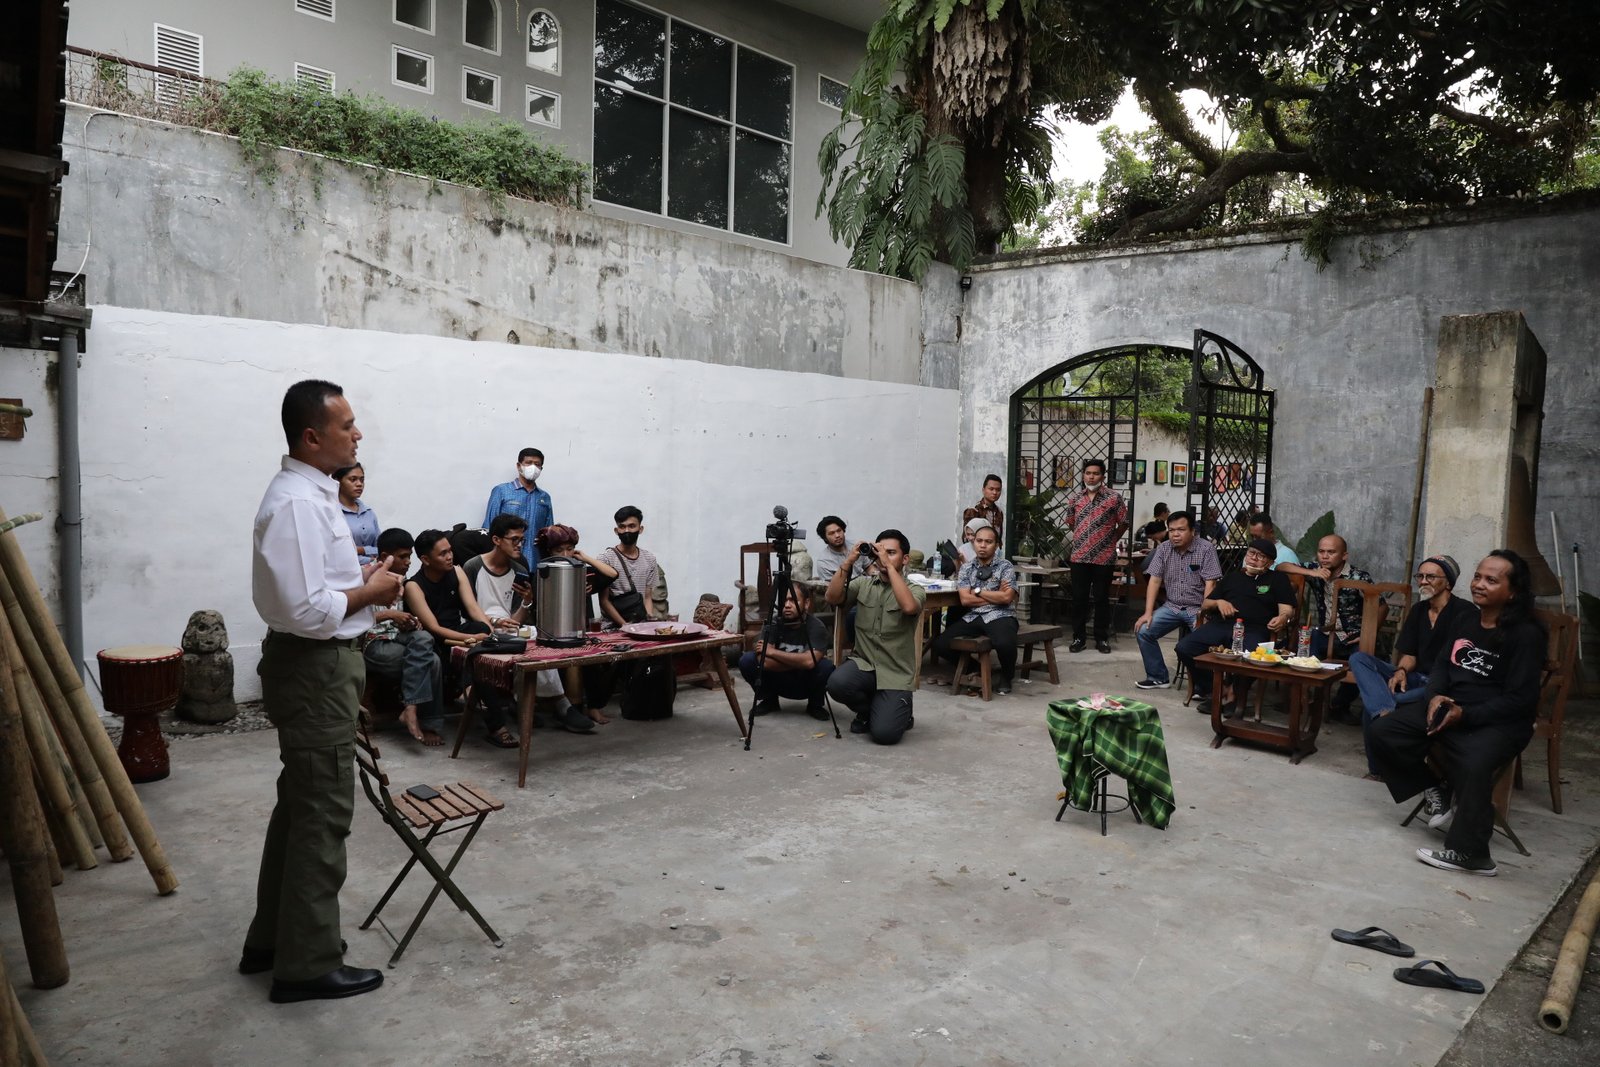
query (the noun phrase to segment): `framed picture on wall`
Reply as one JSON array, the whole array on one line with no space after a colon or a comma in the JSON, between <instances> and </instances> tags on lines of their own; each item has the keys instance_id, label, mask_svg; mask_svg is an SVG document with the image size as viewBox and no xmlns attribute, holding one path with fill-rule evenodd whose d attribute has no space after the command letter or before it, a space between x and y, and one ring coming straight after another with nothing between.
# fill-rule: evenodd
<instances>
[{"instance_id":1,"label":"framed picture on wall","mask_svg":"<svg viewBox=\"0 0 1600 1067\"><path fill-rule=\"evenodd\" d=\"M1192 478L1195 483L1203 484L1206 476L1206 463L1202 460L1198 460L1193 464L1192 473Z\"/></svg>"},{"instance_id":2,"label":"framed picture on wall","mask_svg":"<svg viewBox=\"0 0 1600 1067\"><path fill-rule=\"evenodd\" d=\"M1154 464L1154 484L1162 485L1167 483L1168 462L1163 460L1157 460Z\"/></svg>"},{"instance_id":3,"label":"framed picture on wall","mask_svg":"<svg viewBox=\"0 0 1600 1067\"><path fill-rule=\"evenodd\" d=\"M1053 474L1052 481L1055 488L1062 489L1070 487L1072 483L1071 455L1056 455L1053 461Z\"/></svg>"},{"instance_id":4,"label":"framed picture on wall","mask_svg":"<svg viewBox=\"0 0 1600 1067\"><path fill-rule=\"evenodd\" d=\"M1035 460L1032 456L1025 455L1020 457L1019 468L1021 479L1025 488L1030 492L1035 492L1036 473Z\"/></svg>"},{"instance_id":5,"label":"framed picture on wall","mask_svg":"<svg viewBox=\"0 0 1600 1067\"><path fill-rule=\"evenodd\" d=\"M1129 462L1125 459L1112 459L1110 482L1114 485L1126 484L1129 477Z\"/></svg>"},{"instance_id":6,"label":"framed picture on wall","mask_svg":"<svg viewBox=\"0 0 1600 1067\"><path fill-rule=\"evenodd\" d=\"M1133 469L1133 485L1146 484L1147 465L1145 460L1134 460Z\"/></svg>"},{"instance_id":7,"label":"framed picture on wall","mask_svg":"<svg viewBox=\"0 0 1600 1067\"><path fill-rule=\"evenodd\" d=\"M1230 463L1228 466L1228 475L1227 488L1232 489L1239 489L1242 484L1243 471L1241 463Z\"/></svg>"},{"instance_id":8,"label":"framed picture on wall","mask_svg":"<svg viewBox=\"0 0 1600 1067\"><path fill-rule=\"evenodd\" d=\"M1174 462L1171 467L1170 484L1175 487L1185 487L1187 484L1187 464Z\"/></svg>"}]
</instances>

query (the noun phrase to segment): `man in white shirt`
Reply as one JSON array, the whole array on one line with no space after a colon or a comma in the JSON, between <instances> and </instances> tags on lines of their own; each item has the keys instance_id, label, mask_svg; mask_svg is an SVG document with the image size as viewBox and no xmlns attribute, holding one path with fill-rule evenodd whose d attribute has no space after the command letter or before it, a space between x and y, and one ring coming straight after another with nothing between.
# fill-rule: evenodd
<instances>
[{"instance_id":1,"label":"man in white shirt","mask_svg":"<svg viewBox=\"0 0 1600 1067\"><path fill-rule=\"evenodd\" d=\"M354 735L366 670L356 640L374 624L373 605L393 603L403 580L381 559L361 568L339 504L333 470L354 464L361 435L340 386L311 379L291 386L284 397L281 415L289 452L265 492L254 523L253 600L268 628L259 667L266 713L277 730L282 765L259 872L256 908L239 965L241 973L274 972L270 999L277 1003L356 996L382 985L382 971L344 966L337 895L346 877L346 841L354 812Z\"/></svg>"}]
</instances>

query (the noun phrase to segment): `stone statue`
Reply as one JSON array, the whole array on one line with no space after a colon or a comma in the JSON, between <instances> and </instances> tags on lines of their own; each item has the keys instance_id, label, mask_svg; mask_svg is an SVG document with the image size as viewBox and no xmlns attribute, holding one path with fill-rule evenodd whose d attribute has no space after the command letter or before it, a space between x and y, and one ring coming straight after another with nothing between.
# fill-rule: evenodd
<instances>
[{"instance_id":1,"label":"stone statue","mask_svg":"<svg viewBox=\"0 0 1600 1067\"><path fill-rule=\"evenodd\" d=\"M196 723L217 724L228 722L239 713L234 700L234 667L223 617L217 611L201 610L191 615L182 638L184 673L182 693L176 709L180 717Z\"/></svg>"}]
</instances>

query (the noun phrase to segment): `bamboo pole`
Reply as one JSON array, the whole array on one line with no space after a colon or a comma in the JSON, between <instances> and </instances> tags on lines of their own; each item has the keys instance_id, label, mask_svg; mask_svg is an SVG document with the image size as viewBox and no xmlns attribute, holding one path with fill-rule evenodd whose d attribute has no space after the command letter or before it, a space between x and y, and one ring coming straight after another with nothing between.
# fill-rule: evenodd
<instances>
[{"instance_id":1,"label":"bamboo pole","mask_svg":"<svg viewBox=\"0 0 1600 1067\"><path fill-rule=\"evenodd\" d=\"M12 1001L12 988L7 975L2 954L0 957L0 1065L21 1064L20 1031L27 1021L21 1015L20 1008Z\"/></svg>"},{"instance_id":2,"label":"bamboo pole","mask_svg":"<svg viewBox=\"0 0 1600 1067\"><path fill-rule=\"evenodd\" d=\"M41 713L42 735L50 757L60 769L75 817L93 849L102 848L105 843L74 768L62 745L61 741L45 706L43 699L30 673L27 686L23 688L24 696L31 692ZM110 806L110 799L107 793L106 802ZM131 847L126 851L131 854Z\"/></svg>"},{"instance_id":3,"label":"bamboo pole","mask_svg":"<svg viewBox=\"0 0 1600 1067\"><path fill-rule=\"evenodd\" d=\"M36 794L44 824L47 831L45 856L48 866L50 884L53 888L61 886L65 881L61 858L64 838L59 822L40 796ZM39 788L36 770L33 779L36 789Z\"/></svg>"},{"instance_id":4,"label":"bamboo pole","mask_svg":"<svg viewBox=\"0 0 1600 1067\"><path fill-rule=\"evenodd\" d=\"M97 867L95 854L66 781L62 765L58 761L59 751L50 745L51 731L45 722L45 711L23 661L11 627L0 612L0 636L21 710L28 746L32 753L34 770L40 781L42 797L58 817L61 836L56 845L63 857L69 856L80 871Z\"/></svg>"},{"instance_id":5,"label":"bamboo pole","mask_svg":"<svg viewBox=\"0 0 1600 1067\"><path fill-rule=\"evenodd\" d=\"M33 680L75 770L103 841L114 863L126 860L134 854L115 803L77 719L73 715L38 642L22 613L21 607L4 572L0 570L0 603L4 608L14 638L20 648Z\"/></svg>"},{"instance_id":6,"label":"bamboo pole","mask_svg":"<svg viewBox=\"0 0 1600 1067\"><path fill-rule=\"evenodd\" d=\"M7 989L12 1013L17 1022L21 1061L27 1067L49 1067L49 1063L21 1006L14 988L7 983Z\"/></svg>"},{"instance_id":7,"label":"bamboo pole","mask_svg":"<svg viewBox=\"0 0 1600 1067\"><path fill-rule=\"evenodd\" d=\"M1579 989L1590 947L1600 920L1600 871L1592 877L1581 899L1561 945L1544 1000L1539 1009L1539 1022L1548 1031L1559 1034L1567 1029L1572 1008Z\"/></svg>"},{"instance_id":8,"label":"bamboo pole","mask_svg":"<svg viewBox=\"0 0 1600 1067\"><path fill-rule=\"evenodd\" d=\"M0 564L30 626L39 639L47 660L87 741L130 835L146 864L160 895L172 893L179 884L139 799L84 688L81 677L57 631L15 537L0 535ZM0 523L6 519L0 510Z\"/></svg>"},{"instance_id":9,"label":"bamboo pole","mask_svg":"<svg viewBox=\"0 0 1600 1067\"><path fill-rule=\"evenodd\" d=\"M48 856L50 852L42 811L32 786L20 706L12 685L4 648L0 647L0 738L0 843L9 866L21 933L34 984L42 989L63 985L71 976L51 888Z\"/></svg>"}]
</instances>

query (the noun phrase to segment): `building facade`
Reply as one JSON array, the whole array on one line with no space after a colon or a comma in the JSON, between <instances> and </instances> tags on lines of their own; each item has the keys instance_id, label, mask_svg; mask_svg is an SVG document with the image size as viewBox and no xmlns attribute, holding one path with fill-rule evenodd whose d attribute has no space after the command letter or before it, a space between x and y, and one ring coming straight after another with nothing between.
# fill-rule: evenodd
<instances>
[{"instance_id":1,"label":"building facade","mask_svg":"<svg viewBox=\"0 0 1600 1067\"><path fill-rule=\"evenodd\" d=\"M840 122L844 91L865 48L865 32L883 5L873 0L531 0L77 0L68 44L218 79L247 64L279 80L313 83L331 91L370 94L447 119L513 122L594 168L593 211L612 217L682 229L837 265L848 257L814 212L822 182L816 163L820 140Z\"/></svg>"}]
</instances>

